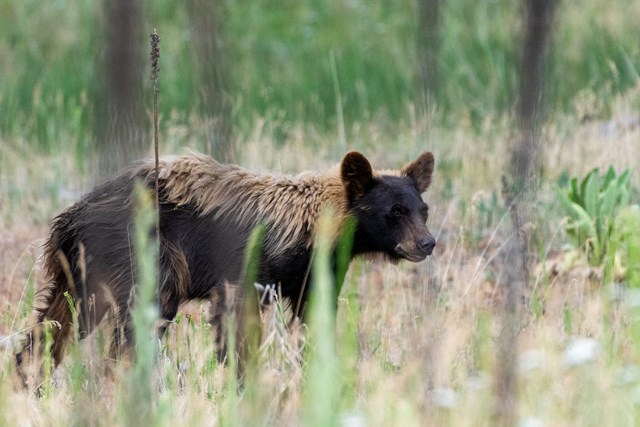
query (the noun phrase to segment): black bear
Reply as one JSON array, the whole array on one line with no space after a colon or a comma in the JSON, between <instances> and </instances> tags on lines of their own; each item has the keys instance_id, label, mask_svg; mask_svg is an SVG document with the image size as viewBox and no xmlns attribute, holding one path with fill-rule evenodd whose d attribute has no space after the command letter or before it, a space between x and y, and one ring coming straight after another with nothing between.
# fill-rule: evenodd
<instances>
[{"instance_id":1,"label":"black bear","mask_svg":"<svg viewBox=\"0 0 640 427\"><path fill-rule=\"evenodd\" d=\"M379 254L393 261L405 259L416 263L431 254L436 243L426 226L428 207L420 196L431 184L434 161L432 153L426 152L399 171L375 172L366 158L358 152L349 152L338 166L324 172L305 172L296 176L254 173L235 165L221 164L209 157L195 153L160 159L158 174L160 269L157 298L161 319L174 319L180 303L194 299L215 299L220 290L229 286L239 286L248 237L256 225L264 224L266 229L256 281L265 284L277 284L282 297L305 303L309 288L308 275L316 228L321 212L332 208L339 228L351 216L356 222L351 256ZM115 340L117 345L132 341L130 307L136 276L131 238L133 223L132 195L134 183L138 181L154 193L156 170L154 161L143 161L89 193L53 220L51 234L45 246L44 269L50 282L43 292L43 302L38 309L38 323L47 320L57 321L60 327L53 329L52 356L56 364L60 362L73 328L71 311L65 293L70 295L79 307L78 317L80 338L84 337L108 314L120 329ZM17 356L19 366L33 350L37 339L31 331L24 350ZM214 327L222 321L214 318Z\"/></svg>"}]
</instances>

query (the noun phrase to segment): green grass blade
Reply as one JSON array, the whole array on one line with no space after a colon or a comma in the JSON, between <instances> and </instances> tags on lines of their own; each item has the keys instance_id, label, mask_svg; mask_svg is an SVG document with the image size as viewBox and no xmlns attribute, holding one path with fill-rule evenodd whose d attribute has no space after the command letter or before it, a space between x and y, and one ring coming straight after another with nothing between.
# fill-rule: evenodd
<instances>
[{"instance_id":1,"label":"green grass blade","mask_svg":"<svg viewBox=\"0 0 640 427\"><path fill-rule=\"evenodd\" d=\"M151 193L137 182L133 192L134 208L134 236L135 260L137 267L137 280L135 294L135 301L131 313L131 319L134 333L135 345L135 362L128 381L123 382L125 389L121 396L124 424L131 425L154 424L157 413L154 380L154 371L157 349L157 340L155 328L155 323L159 314L156 300L157 290L158 252L159 248L157 240L150 237L154 234L157 217L157 212Z\"/></svg>"},{"instance_id":2,"label":"green grass blade","mask_svg":"<svg viewBox=\"0 0 640 427\"><path fill-rule=\"evenodd\" d=\"M331 259L331 238L334 225L331 215L324 213L320 220L319 229L313 267L314 279L309 308L309 347L307 352L306 377L303 414L304 425L308 426L327 427L336 426L338 422L339 399L342 386L340 371L335 346L336 333L335 328L335 290L332 276Z\"/></svg>"},{"instance_id":3,"label":"green grass blade","mask_svg":"<svg viewBox=\"0 0 640 427\"><path fill-rule=\"evenodd\" d=\"M356 219L350 216L345 220L336 250L336 255L335 268L336 272L335 283L335 291L336 297L340 295L347 271L350 263L354 237L356 228Z\"/></svg>"}]
</instances>

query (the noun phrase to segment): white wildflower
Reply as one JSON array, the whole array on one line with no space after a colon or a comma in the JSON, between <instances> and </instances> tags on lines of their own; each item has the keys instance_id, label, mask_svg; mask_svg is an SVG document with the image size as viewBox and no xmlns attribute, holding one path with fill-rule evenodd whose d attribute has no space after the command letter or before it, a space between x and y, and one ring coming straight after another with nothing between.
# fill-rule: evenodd
<instances>
[{"instance_id":1,"label":"white wildflower","mask_svg":"<svg viewBox=\"0 0 640 427\"><path fill-rule=\"evenodd\" d=\"M595 359L598 353L598 344L595 339L587 338L575 338L571 340L564 353L564 362L565 366L570 367L580 365L586 363Z\"/></svg>"},{"instance_id":2,"label":"white wildflower","mask_svg":"<svg viewBox=\"0 0 640 427\"><path fill-rule=\"evenodd\" d=\"M458 403L458 395L453 389L449 388L437 388L433 390L433 395L432 399L434 404L439 407L451 409L456 407Z\"/></svg>"},{"instance_id":3,"label":"white wildflower","mask_svg":"<svg viewBox=\"0 0 640 427\"><path fill-rule=\"evenodd\" d=\"M520 419L520 420L518 424L518 427L542 427L545 425L544 424L540 419L530 416Z\"/></svg>"},{"instance_id":4,"label":"white wildflower","mask_svg":"<svg viewBox=\"0 0 640 427\"><path fill-rule=\"evenodd\" d=\"M341 426L346 427L363 427L367 425L366 421L363 415L356 413L350 412L352 413L346 413L341 416Z\"/></svg>"},{"instance_id":5,"label":"white wildflower","mask_svg":"<svg viewBox=\"0 0 640 427\"><path fill-rule=\"evenodd\" d=\"M519 359L519 368L521 372L529 372L534 370L543 368L547 362L547 356L545 352L541 350L534 349L532 350L528 350L521 353Z\"/></svg>"}]
</instances>

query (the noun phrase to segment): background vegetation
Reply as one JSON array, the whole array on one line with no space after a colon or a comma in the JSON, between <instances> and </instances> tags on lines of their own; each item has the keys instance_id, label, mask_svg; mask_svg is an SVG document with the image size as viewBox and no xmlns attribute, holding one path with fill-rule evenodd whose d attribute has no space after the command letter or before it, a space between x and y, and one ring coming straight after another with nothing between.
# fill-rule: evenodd
<instances>
[{"instance_id":1,"label":"background vegetation","mask_svg":"<svg viewBox=\"0 0 640 427\"><path fill-rule=\"evenodd\" d=\"M220 10L229 75L228 92L233 100L233 124L251 130L258 116L284 128L302 122L335 131L338 104L349 124L374 120L407 120L411 103L416 103L416 0L389 2L379 0L314 2L305 0L279 2L226 0ZM0 20L3 34L0 49L2 67L0 131L10 138L20 137L42 147L56 146L64 130L81 138L96 121L91 112L105 100L94 97L101 86L97 59L105 55L105 14L101 2L70 0L45 3L31 1L2 1ZM440 73L436 107L445 123L453 125L466 118L478 123L512 111L516 85L522 8L517 1L497 0L475 4L442 2L441 47L437 62ZM636 85L640 64L635 23L640 13L637 1L619 0L612 4L593 0L582 4L560 3L556 24L555 43L547 71L548 103L551 112L574 112L576 97L593 97L594 108L582 113L605 119L610 112L608 103L599 101L623 93ZM201 82L198 78L195 37L187 8L179 2L163 0L144 5L138 34L145 36L158 27L162 40L162 109L165 127L199 116ZM146 54L138 58L144 69L148 68ZM336 99L336 86L342 97Z\"/></svg>"},{"instance_id":2,"label":"background vegetation","mask_svg":"<svg viewBox=\"0 0 640 427\"><path fill-rule=\"evenodd\" d=\"M161 344L155 364L137 365L134 373L127 360L105 371L99 341L74 347L64 367L54 372L43 398L14 390L12 356L21 332L29 326L35 290L43 283L37 262L49 219L74 201L105 172L94 160L114 136L107 83L109 11L102 2L67 0L45 2L0 0L0 308L0 424L128 425L142 413L156 426L183 423L230 425L493 425L499 384L499 343L505 329L500 311L506 266L503 250L512 232L499 178L506 171L517 134L513 126L523 22L522 5L512 1L440 2L440 47L437 55L438 83L427 106L419 91L417 54L418 8L416 1L227 1L216 3L225 73L221 75L233 159L249 168L287 172L329 167L348 149L362 150L378 168L397 167L427 148L437 155L435 186L425 195L431 206L430 228L438 238L436 253L423 264L391 266L356 261L341 292L335 331L322 306L317 307L327 332L289 327L277 308L263 315L264 337L252 377L238 393L233 368L216 364L209 327L203 319L207 304L186 307ZM559 2L545 74L545 123L541 131L541 188L525 230L533 230L530 283L515 346L517 422L523 425L637 425L640 413L640 330L638 326L638 203L640 142L640 2L630 0ZM212 112L219 106L204 102L208 69L202 65L201 32L195 31L194 11L179 1L161 0L139 4L140 69L149 70L147 35L156 27L162 39L160 67L161 153L178 153L184 146L214 153L211 141ZM611 192L606 185L587 191L570 188L572 179L581 184L594 167L606 172L611 165L617 178L630 169L616 193L612 217L592 205ZM130 94L144 109L132 140L143 140L141 154L150 153L151 81L144 70ZM608 251L595 261L591 254L594 242ZM595 233L575 233L576 227L587 229L598 227ZM142 396L137 409L126 396Z\"/></svg>"}]
</instances>

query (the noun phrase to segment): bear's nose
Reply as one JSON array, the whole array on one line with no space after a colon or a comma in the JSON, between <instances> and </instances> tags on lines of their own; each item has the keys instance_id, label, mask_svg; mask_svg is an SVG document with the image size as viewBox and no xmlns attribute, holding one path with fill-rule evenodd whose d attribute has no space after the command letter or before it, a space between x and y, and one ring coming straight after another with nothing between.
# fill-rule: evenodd
<instances>
[{"instance_id":1,"label":"bear's nose","mask_svg":"<svg viewBox=\"0 0 640 427\"><path fill-rule=\"evenodd\" d=\"M431 255L436 245L436 241L434 237L432 236L427 236L420 240L417 244L418 248L422 251L424 251L427 255Z\"/></svg>"}]
</instances>

